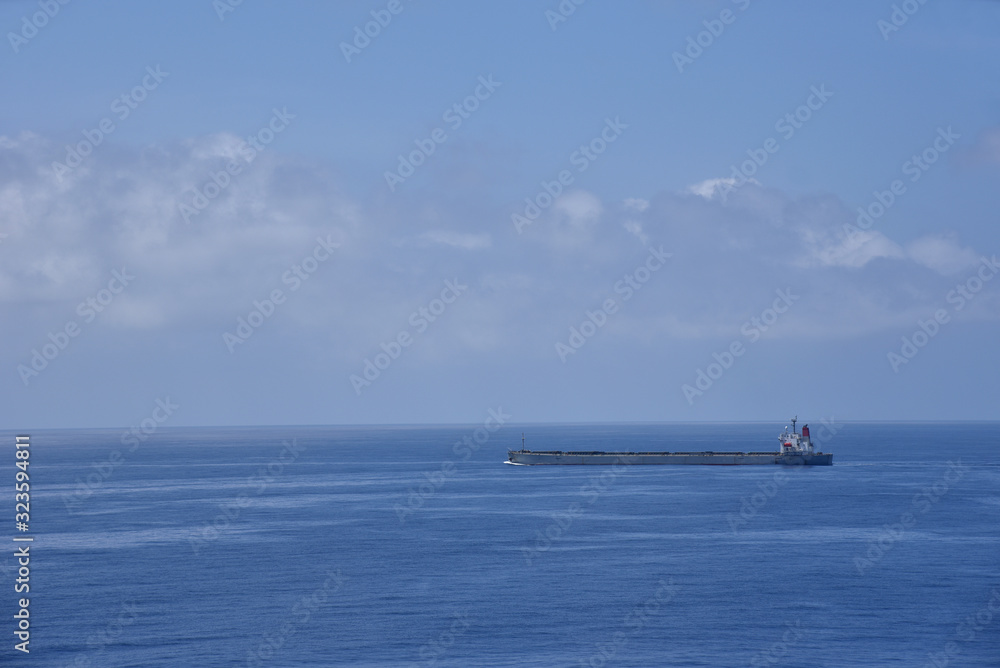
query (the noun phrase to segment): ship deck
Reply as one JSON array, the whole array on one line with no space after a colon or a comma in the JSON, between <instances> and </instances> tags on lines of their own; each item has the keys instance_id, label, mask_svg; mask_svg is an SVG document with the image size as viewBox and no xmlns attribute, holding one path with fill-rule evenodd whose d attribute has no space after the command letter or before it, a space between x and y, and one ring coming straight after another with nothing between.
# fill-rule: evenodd
<instances>
[{"instance_id":1,"label":"ship deck","mask_svg":"<svg viewBox=\"0 0 1000 668\"><path fill-rule=\"evenodd\" d=\"M762 455L775 456L783 454L777 451L757 452L730 452L708 451L590 451L546 451L517 450L509 452L517 454L542 455L581 456L613 456L617 457L632 456L652 456L675 455L679 456L696 455L700 456L711 455L729 456L736 455L746 456L751 455Z\"/></svg>"},{"instance_id":2,"label":"ship deck","mask_svg":"<svg viewBox=\"0 0 1000 668\"><path fill-rule=\"evenodd\" d=\"M832 454L815 453L745 452L691 451L547 451L509 450L508 455L508 462L512 464L538 465L543 464L566 465L579 465L596 464L600 465L667 464L746 465L832 465Z\"/></svg>"}]
</instances>

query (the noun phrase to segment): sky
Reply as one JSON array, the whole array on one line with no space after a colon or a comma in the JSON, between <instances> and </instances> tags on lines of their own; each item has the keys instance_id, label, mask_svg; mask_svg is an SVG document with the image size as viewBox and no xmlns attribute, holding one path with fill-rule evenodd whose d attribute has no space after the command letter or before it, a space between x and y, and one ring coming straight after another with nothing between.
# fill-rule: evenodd
<instances>
[{"instance_id":1,"label":"sky","mask_svg":"<svg viewBox=\"0 0 1000 668\"><path fill-rule=\"evenodd\" d=\"M2 101L0 115L0 426L7 429L128 426L152 417L169 425L476 423L498 409L513 422L813 420L985 420L997 418L1000 304L998 205L1000 201L1000 3L984 0L850 0L834 3L745 0L468 2L405 0L343 3L183 0L163 3L0 1Z\"/></svg>"}]
</instances>

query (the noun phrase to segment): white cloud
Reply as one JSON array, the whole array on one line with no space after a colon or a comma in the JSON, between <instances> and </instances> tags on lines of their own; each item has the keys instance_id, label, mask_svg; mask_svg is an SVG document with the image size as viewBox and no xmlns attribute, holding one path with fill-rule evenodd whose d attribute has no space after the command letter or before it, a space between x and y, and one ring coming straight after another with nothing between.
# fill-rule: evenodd
<instances>
[{"instance_id":1,"label":"white cloud","mask_svg":"<svg viewBox=\"0 0 1000 668\"><path fill-rule=\"evenodd\" d=\"M301 190L287 187L294 167L274 152L259 154L252 163L242 162L242 170L219 195L185 222L178 205L193 202L194 188L201 188L232 159L233 136L217 135L172 146L155 147L131 154L97 147L84 163L60 180L48 165L62 158L63 149L34 135L0 143L0 224L9 235L0 264L0 300L8 302L82 300L106 285L112 269L124 266L141 277L129 291L142 291L144 307L108 320L128 327L171 323L164 313L183 318L235 307L255 296L246 287L261 283L263 266L286 267L311 249L316 236L354 227L354 222L339 214L351 207L321 175L312 174L313 184Z\"/></svg>"},{"instance_id":2,"label":"white cloud","mask_svg":"<svg viewBox=\"0 0 1000 668\"><path fill-rule=\"evenodd\" d=\"M650 238L643 231L643 227L640 222L632 220L625 220L622 224L625 229L639 240L643 245L648 244Z\"/></svg>"},{"instance_id":3,"label":"white cloud","mask_svg":"<svg viewBox=\"0 0 1000 668\"><path fill-rule=\"evenodd\" d=\"M937 236L926 236L910 242L906 247L907 255L915 261L943 275L954 275L975 266L979 259L979 255L971 248L962 248L953 238Z\"/></svg>"},{"instance_id":4,"label":"white cloud","mask_svg":"<svg viewBox=\"0 0 1000 668\"><path fill-rule=\"evenodd\" d=\"M599 198L588 192L581 190L575 190L567 193L558 198L553 205L553 210L560 215L560 222L569 227L580 229L591 227L598 222L604 210Z\"/></svg>"},{"instance_id":5,"label":"white cloud","mask_svg":"<svg viewBox=\"0 0 1000 668\"><path fill-rule=\"evenodd\" d=\"M720 197L727 186L732 187L738 187L736 179L730 178L716 178L702 181L687 188L687 192L697 195L705 199L710 200ZM761 185L756 179L751 178L746 182L757 185Z\"/></svg>"},{"instance_id":6,"label":"white cloud","mask_svg":"<svg viewBox=\"0 0 1000 668\"><path fill-rule=\"evenodd\" d=\"M624 200L625 209L640 213L645 211L649 208L650 204L648 200L640 198L628 198Z\"/></svg>"},{"instance_id":7,"label":"white cloud","mask_svg":"<svg viewBox=\"0 0 1000 668\"><path fill-rule=\"evenodd\" d=\"M492 245L492 236L487 233L463 233L445 230L430 230L419 235L419 239L426 244L438 244L466 250L480 250L488 248Z\"/></svg>"},{"instance_id":8,"label":"white cloud","mask_svg":"<svg viewBox=\"0 0 1000 668\"><path fill-rule=\"evenodd\" d=\"M592 248L594 236L605 210L599 198L591 193L581 190L566 192L557 199L537 226L542 237L551 247L560 251L575 252Z\"/></svg>"},{"instance_id":9,"label":"white cloud","mask_svg":"<svg viewBox=\"0 0 1000 668\"><path fill-rule=\"evenodd\" d=\"M880 258L900 259L906 256L898 244L891 241L880 232L869 230L857 230L834 237L830 235L820 240L813 240L808 249L808 254L801 256L801 261L804 266L815 266L861 268L873 260Z\"/></svg>"},{"instance_id":10,"label":"white cloud","mask_svg":"<svg viewBox=\"0 0 1000 668\"><path fill-rule=\"evenodd\" d=\"M234 136L216 135L132 153L100 149L61 183L48 167L62 148L33 135L0 141L0 231L10 235L0 247L0 300L11 313L8 323L29 314L39 332L72 316L75 305L107 285L111 270L125 267L138 278L102 317L102 325L138 331L187 331L193 325L219 334L274 288L288 289L280 277L310 253L318 238L330 235L341 247L290 299L273 325L346 359L359 359L404 327L410 314L439 292L442 280L458 278L471 288L447 314L457 329L442 326L438 346L477 351L524 345L543 351L587 310L614 295L615 282L645 261L637 240L674 254L605 330L608 340L660 343L675 338L738 336L739 326L771 303L776 288L792 287L804 295L773 335L793 338L855 336L910 322L939 303L953 283L932 272L953 275L973 263L976 254L950 237L924 237L903 246L874 229L847 236L843 227L853 219L848 208L834 196L792 198L776 190L748 184L722 202L717 194L725 179L705 181L685 193L661 193L606 207L595 193L579 190L565 193L521 236L498 223L493 206L428 199L416 194L362 202L343 195L333 172L270 150L259 155L208 206L186 223L177 209L233 156ZM984 295L969 310L990 304Z\"/></svg>"}]
</instances>

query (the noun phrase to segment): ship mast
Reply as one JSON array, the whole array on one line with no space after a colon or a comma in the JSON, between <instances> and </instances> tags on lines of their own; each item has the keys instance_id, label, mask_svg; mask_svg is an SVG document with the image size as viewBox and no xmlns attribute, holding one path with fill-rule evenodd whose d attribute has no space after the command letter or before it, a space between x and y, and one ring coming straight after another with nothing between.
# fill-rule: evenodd
<instances>
[{"instance_id":1,"label":"ship mast","mask_svg":"<svg viewBox=\"0 0 1000 668\"><path fill-rule=\"evenodd\" d=\"M526 451L525 450L525 439L523 431L522 433L522 452Z\"/></svg>"}]
</instances>

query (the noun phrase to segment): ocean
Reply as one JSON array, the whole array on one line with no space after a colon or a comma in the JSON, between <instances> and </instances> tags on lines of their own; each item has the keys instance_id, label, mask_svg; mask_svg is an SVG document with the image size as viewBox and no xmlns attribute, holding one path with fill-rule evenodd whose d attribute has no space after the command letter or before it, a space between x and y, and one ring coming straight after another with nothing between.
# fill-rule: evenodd
<instances>
[{"instance_id":1,"label":"ocean","mask_svg":"<svg viewBox=\"0 0 1000 668\"><path fill-rule=\"evenodd\" d=\"M123 436L123 430L31 431L30 656L13 650L16 566L13 541L0 559L4 583L0 606L8 628L2 664L56 667L195 666L725 666L1000 666L1000 423L816 423L809 425L822 450L835 453L833 467L706 466L534 467L504 465L506 450L519 448L524 431L528 448L564 450L773 450L783 424L658 424L342 427L165 428ZM14 482L13 432L3 433L10 446L0 476Z\"/></svg>"}]
</instances>

